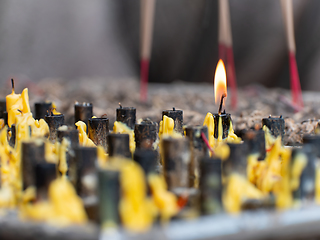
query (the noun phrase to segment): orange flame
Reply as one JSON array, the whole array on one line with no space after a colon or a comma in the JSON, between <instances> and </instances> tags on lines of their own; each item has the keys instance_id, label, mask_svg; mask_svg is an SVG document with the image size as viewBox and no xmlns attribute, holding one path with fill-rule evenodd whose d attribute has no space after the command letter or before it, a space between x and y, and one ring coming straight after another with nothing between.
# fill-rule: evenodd
<instances>
[{"instance_id":1,"label":"orange flame","mask_svg":"<svg viewBox=\"0 0 320 240\"><path fill-rule=\"evenodd\" d=\"M225 66L222 60L220 59L217 65L215 73L214 82L215 104L219 104L222 96L223 94L226 99L227 95L227 88L226 73Z\"/></svg>"}]
</instances>

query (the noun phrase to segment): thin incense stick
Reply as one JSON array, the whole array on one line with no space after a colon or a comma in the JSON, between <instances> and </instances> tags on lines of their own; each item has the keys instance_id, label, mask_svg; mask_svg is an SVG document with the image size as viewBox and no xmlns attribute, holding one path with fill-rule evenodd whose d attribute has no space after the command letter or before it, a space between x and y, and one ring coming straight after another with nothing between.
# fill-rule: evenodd
<instances>
[{"instance_id":1,"label":"thin incense stick","mask_svg":"<svg viewBox=\"0 0 320 240\"><path fill-rule=\"evenodd\" d=\"M282 9L285 25L287 41L289 56L290 77L290 81L292 96L292 102L297 105L301 107L303 107L303 102L301 90L300 80L296 61L296 47L294 35L294 26L293 15L292 0L281 0Z\"/></svg>"},{"instance_id":2,"label":"thin incense stick","mask_svg":"<svg viewBox=\"0 0 320 240\"><path fill-rule=\"evenodd\" d=\"M226 64L226 69L228 81L231 89L231 105L234 110L237 106L237 91L236 76L234 62L233 48L231 27L230 18L229 4L228 0L219 0L219 25L218 32L219 54L219 58L223 60Z\"/></svg>"},{"instance_id":3,"label":"thin incense stick","mask_svg":"<svg viewBox=\"0 0 320 240\"><path fill-rule=\"evenodd\" d=\"M155 0L141 0L140 5L141 3L141 16L140 21L141 19L140 25L141 29L140 34L141 32L140 61L140 100L144 103L147 99L148 83L149 65L151 53L152 39L153 27L155 7Z\"/></svg>"}]
</instances>

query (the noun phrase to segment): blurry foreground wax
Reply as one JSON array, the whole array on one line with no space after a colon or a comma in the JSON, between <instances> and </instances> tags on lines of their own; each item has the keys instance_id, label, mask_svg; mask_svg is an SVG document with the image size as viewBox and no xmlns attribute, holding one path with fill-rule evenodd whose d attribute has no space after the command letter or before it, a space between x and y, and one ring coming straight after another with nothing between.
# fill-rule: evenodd
<instances>
[{"instance_id":1,"label":"blurry foreground wax","mask_svg":"<svg viewBox=\"0 0 320 240\"><path fill-rule=\"evenodd\" d=\"M109 119L107 118L90 118L88 121L88 135L91 140L98 146L102 146L105 149L107 149L107 136L109 133Z\"/></svg>"},{"instance_id":2,"label":"blurry foreground wax","mask_svg":"<svg viewBox=\"0 0 320 240\"><path fill-rule=\"evenodd\" d=\"M88 103L84 102L82 103L76 102L74 106L74 113L75 123L79 122L77 121L82 121L86 124L88 124L88 120L93 117L93 107L92 103Z\"/></svg>"},{"instance_id":3,"label":"blurry foreground wax","mask_svg":"<svg viewBox=\"0 0 320 240\"><path fill-rule=\"evenodd\" d=\"M129 144L129 135L127 134L110 133L107 137L108 145L108 152L110 157L115 156L122 156L126 158L130 158L131 160L131 154Z\"/></svg>"},{"instance_id":4,"label":"blurry foreground wax","mask_svg":"<svg viewBox=\"0 0 320 240\"><path fill-rule=\"evenodd\" d=\"M205 126L188 126L186 127L185 128L185 133L187 138L189 139L191 155L191 161L189 167L189 187L193 187L198 184L199 168L199 163L200 159L209 155L208 147L205 144L201 135L204 134L207 139L208 139L208 128Z\"/></svg>"},{"instance_id":5,"label":"blurry foreground wax","mask_svg":"<svg viewBox=\"0 0 320 240\"><path fill-rule=\"evenodd\" d=\"M200 194L200 206L201 214L206 215L214 214L223 211L222 200L222 181L221 177L222 167L221 159L215 158L203 157L200 161L200 180L199 184Z\"/></svg>"},{"instance_id":6,"label":"blurry foreground wax","mask_svg":"<svg viewBox=\"0 0 320 240\"><path fill-rule=\"evenodd\" d=\"M164 176L168 186L168 190L172 190L176 188L189 188L189 172L190 158L189 141L185 138L174 138L166 137L162 139L162 153L161 151L163 161L164 171Z\"/></svg>"},{"instance_id":7,"label":"blurry foreground wax","mask_svg":"<svg viewBox=\"0 0 320 240\"><path fill-rule=\"evenodd\" d=\"M6 106L6 100L5 99L1 99L0 102L0 118L5 118Z\"/></svg>"},{"instance_id":8,"label":"blurry foreground wax","mask_svg":"<svg viewBox=\"0 0 320 240\"><path fill-rule=\"evenodd\" d=\"M157 139L157 124L154 122L148 119L144 119L141 123L137 124L135 124L134 132L135 136L136 148L146 148L150 149L154 147L153 146L154 143Z\"/></svg>"},{"instance_id":9,"label":"blurry foreground wax","mask_svg":"<svg viewBox=\"0 0 320 240\"><path fill-rule=\"evenodd\" d=\"M174 130L180 133L183 133L183 111L181 110L176 110L174 107L173 110L166 110L162 111L162 120L164 115L165 116L172 118L174 121Z\"/></svg>"},{"instance_id":10,"label":"blurry foreground wax","mask_svg":"<svg viewBox=\"0 0 320 240\"><path fill-rule=\"evenodd\" d=\"M283 143L285 131L285 122L281 115L279 118L277 118L269 116L269 118L263 118L262 121L262 126L266 126L270 131L272 135L276 138L276 137L281 136L282 141Z\"/></svg>"},{"instance_id":11,"label":"blurry foreground wax","mask_svg":"<svg viewBox=\"0 0 320 240\"><path fill-rule=\"evenodd\" d=\"M43 141L40 139L36 139L35 141L27 142L22 142L22 173L23 185L23 189L25 189L30 186L35 186L36 184L36 175L35 170L36 164L45 162L45 156L44 151L45 153L44 145Z\"/></svg>"},{"instance_id":12,"label":"blurry foreground wax","mask_svg":"<svg viewBox=\"0 0 320 240\"><path fill-rule=\"evenodd\" d=\"M122 122L126 124L130 129L134 129L136 121L136 108L132 107L122 107L120 104L120 107L116 109L116 121Z\"/></svg>"},{"instance_id":13,"label":"blurry foreground wax","mask_svg":"<svg viewBox=\"0 0 320 240\"><path fill-rule=\"evenodd\" d=\"M50 112L52 107L52 103L50 102L38 102L34 104L35 114L34 118L38 120L45 117Z\"/></svg>"},{"instance_id":14,"label":"blurry foreground wax","mask_svg":"<svg viewBox=\"0 0 320 240\"><path fill-rule=\"evenodd\" d=\"M308 144L312 147L314 152L317 156L318 157L320 157L320 135L314 135L306 134L304 135L303 136L303 144Z\"/></svg>"},{"instance_id":15,"label":"blurry foreground wax","mask_svg":"<svg viewBox=\"0 0 320 240\"><path fill-rule=\"evenodd\" d=\"M50 137L48 138L52 141L55 141L57 137L57 131L60 126L64 125L64 116L63 114L55 115L51 112L46 115L45 118L44 118L47 123L49 127L50 133Z\"/></svg>"},{"instance_id":16,"label":"blurry foreground wax","mask_svg":"<svg viewBox=\"0 0 320 240\"><path fill-rule=\"evenodd\" d=\"M112 227L116 227L120 222L119 210L120 194L120 172L116 170L102 169L98 171L98 180L99 188L98 186L99 200L99 214L100 220L102 227L102 229Z\"/></svg>"},{"instance_id":17,"label":"blurry foreground wax","mask_svg":"<svg viewBox=\"0 0 320 240\"><path fill-rule=\"evenodd\" d=\"M62 142L63 138L65 138L69 140L71 145L70 145L72 149L73 149L79 146L79 131L76 129L71 128L64 125L65 126L60 126L57 131L57 138L59 142Z\"/></svg>"}]
</instances>

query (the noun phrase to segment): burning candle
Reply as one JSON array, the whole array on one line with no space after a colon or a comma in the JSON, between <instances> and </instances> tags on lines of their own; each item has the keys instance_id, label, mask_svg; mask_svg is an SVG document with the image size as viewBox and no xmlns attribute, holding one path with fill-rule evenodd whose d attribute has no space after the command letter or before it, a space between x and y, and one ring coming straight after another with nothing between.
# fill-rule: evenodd
<instances>
[{"instance_id":1,"label":"burning candle","mask_svg":"<svg viewBox=\"0 0 320 240\"><path fill-rule=\"evenodd\" d=\"M109 119L107 118L90 118L88 121L88 135L91 140L98 146L98 145L104 147L102 148L107 149L107 136L109 133Z\"/></svg>"},{"instance_id":2,"label":"burning candle","mask_svg":"<svg viewBox=\"0 0 320 240\"><path fill-rule=\"evenodd\" d=\"M149 149L153 148L154 143L157 139L157 124L154 122L148 119L144 119L144 120L137 124L135 124L134 132L136 145L136 148L144 148Z\"/></svg>"},{"instance_id":3,"label":"burning candle","mask_svg":"<svg viewBox=\"0 0 320 240\"><path fill-rule=\"evenodd\" d=\"M44 118L47 114L48 116L48 112L50 112L52 108L52 103L50 102L38 102L34 104L35 114L35 119L40 120L38 119Z\"/></svg>"},{"instance_id":4,"label":"burning candle","mask_svg":"<svg viewBox=\"0 0 320 240\"><path fill-rule=\"evenodd\" d=\"M164 115L165 116L166 116L173 119L174 123L174 129L176 132L183 133L183 111L181 110L176 110L173 106L173 109L171 110L166 110L162 111L162 120Z\"/></svg>"},{"instance_id":5,"label":"burning candle","mask_svg":"<svg viewBox=\"0 0 320 240\"><path fill-rule=\"evenodd\" d=\"M81 121L87 124L89 119L92 118L93 114L93 107L92 103L88 103L84 102L82 103L76 102L74 105L74 109L75 113L74 117L75 119L75 123L78 123L76 122Z\"/></svg>"},{"instance_id":6,"label":"burning candle","mask_svg":"<svg viewBox=\"0 0 320 240\"><path fill-rule=\"evenodd\" d=\"M136 121L136 108L132 107L122 107L121 103L120 105L119 103L119 108L116 109L116 121L118 121L126 124L130 129L134 129Z\"/></svg>"}]
</instances>

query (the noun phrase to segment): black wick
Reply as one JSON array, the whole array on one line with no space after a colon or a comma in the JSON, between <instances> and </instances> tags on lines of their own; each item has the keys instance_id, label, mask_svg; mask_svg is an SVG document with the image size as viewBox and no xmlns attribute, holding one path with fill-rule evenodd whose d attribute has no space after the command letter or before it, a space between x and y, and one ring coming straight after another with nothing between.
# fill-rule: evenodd
<instances>
[{"instance_id":1,"label":"black wick","mask_svg":"<svg viewBox=\"0 0 320 240\"><path fill-rule=\"evenodd\" d=\"M226 96L225 94L222 94L219 108L218 114L220 115L222 110L223 100Z\"/></svg>"},{"instance_id":2,"label":"black wick","mask_svg":"<svg viewBox=\"0 0 320 240\"><path fill-rule=\"evenodd\" d=\"M14 90L14 79L11 79L12 90Z\"/></svg>"}]
</instances>

